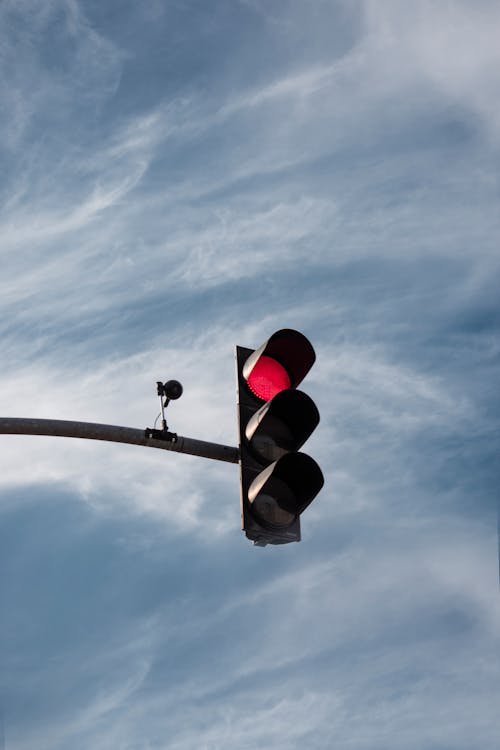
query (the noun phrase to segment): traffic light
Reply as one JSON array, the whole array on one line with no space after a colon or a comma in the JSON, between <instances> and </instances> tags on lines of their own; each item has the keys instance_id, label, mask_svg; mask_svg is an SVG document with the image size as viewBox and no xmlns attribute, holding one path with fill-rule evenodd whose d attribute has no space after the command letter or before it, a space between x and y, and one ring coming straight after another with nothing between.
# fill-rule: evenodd
<instances>
[{"instance_id":1,"label":"traffic light","mask_svg":"<svg viewBox=\"0 0 500 750\"><path fill-rule=\"evenodd\" d=\"M319 423L319 412L311 398L297 388L314 363L316 355L311 344L302 333L291 329L280 329L256 350L236 346L241 484L241 505L242 527L249 539L259 546L300 541L300 514L313 500L324 484L322 471L313 459L299 450Z\"/></svg>"}]
</instances>

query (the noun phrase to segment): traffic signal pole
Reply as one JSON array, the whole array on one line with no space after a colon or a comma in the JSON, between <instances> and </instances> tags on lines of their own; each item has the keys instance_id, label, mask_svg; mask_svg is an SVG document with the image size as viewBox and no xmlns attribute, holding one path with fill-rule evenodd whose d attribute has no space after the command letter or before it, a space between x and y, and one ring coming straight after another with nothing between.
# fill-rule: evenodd
<instances>
[{"instance_id":1,"label":"traffic signal pole","mask_svg":"<svg viewBox=\"0 0 500 750\"><path fill-rule=\"evenodd\" d=\"M239 463L239 450L235 447L199 440L166 432L163 438L157 438L163 433L158 430L144 430L112 425L75 421L21 418L0 418L0 434L37 435L69 437L131 444L188 454L231 463Z\"/></svg>"}]
</instances>

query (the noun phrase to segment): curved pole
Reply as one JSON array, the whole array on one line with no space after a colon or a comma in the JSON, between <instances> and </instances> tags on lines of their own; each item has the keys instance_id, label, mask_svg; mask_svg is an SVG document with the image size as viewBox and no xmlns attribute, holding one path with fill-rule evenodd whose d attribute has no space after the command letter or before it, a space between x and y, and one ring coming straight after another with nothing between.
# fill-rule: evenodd
<instances>
[{"instance_id":1,"label":"curved pole","mask_svg":"<svg viewBox=\"0 0 500 750\"><path fill-rule=\"evenodd\" d=\"M133 428L103 424L61 420L16 418L0 418L0 434L15 434L57 436L99 440L139 445L188 454L237 464L239 460L239 448L199 440L181 436L171 436L176 439L157 439L153 437L147 437L147 431Z\"/></svg>"}]
</instances>

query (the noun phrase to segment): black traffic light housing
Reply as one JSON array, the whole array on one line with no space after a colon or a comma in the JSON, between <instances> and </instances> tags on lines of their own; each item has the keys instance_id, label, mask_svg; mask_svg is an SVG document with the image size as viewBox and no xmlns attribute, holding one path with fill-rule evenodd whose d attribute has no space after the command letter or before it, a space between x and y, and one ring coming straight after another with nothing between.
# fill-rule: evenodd
<instances>
[{"instance_id":1,"label":"black traffic light housing","mask_svg":"<svg viewBox=\"0 0 500 750\"><path fill-rule=\"evenodd\" d=\"M260 546L300 541L300 515L322 488L324 481L320 468L312 458L298 451L319 424L319 413L311 398L296 388L314 364L315 356L313 347L304 335L292 329L282 329L274 333L258 350L236 347L241 484L240 482L242 527L247 537Z\"/></svg>"}]
</instances>

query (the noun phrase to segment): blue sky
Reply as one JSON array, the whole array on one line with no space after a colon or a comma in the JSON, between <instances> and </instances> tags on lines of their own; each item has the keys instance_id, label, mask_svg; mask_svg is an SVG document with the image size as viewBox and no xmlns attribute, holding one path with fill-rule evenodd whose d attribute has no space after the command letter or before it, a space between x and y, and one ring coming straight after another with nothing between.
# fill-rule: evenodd
<instances>
[{"instance_id":1,"label":"blue sky","mask_svg":"<svg viewBox=\"0 0 500 750\"><path fill-rule=\"evenodd\" d=\"M499 429L499 299L500 6L496 2L335 0L121 0L4 0L0 5L0 249L1 414L7 416L69 419L149 427L157 414L155 380L177 378L184 384L184 396L169 408L169 426L180 434L233 445L237 442L233 345L255 347L277 328L295 327L312 339L318 360L303 386L318 404L322 422L306 446L325 472L326 487L303 516L301 544L254 549L239 530L238 467L129 446L53 438L3 436L0 484L0 735L7 750L210 750L243 749L462 750L498 748L500 691L497 520Z\"/></svg>"}]
</instances>

